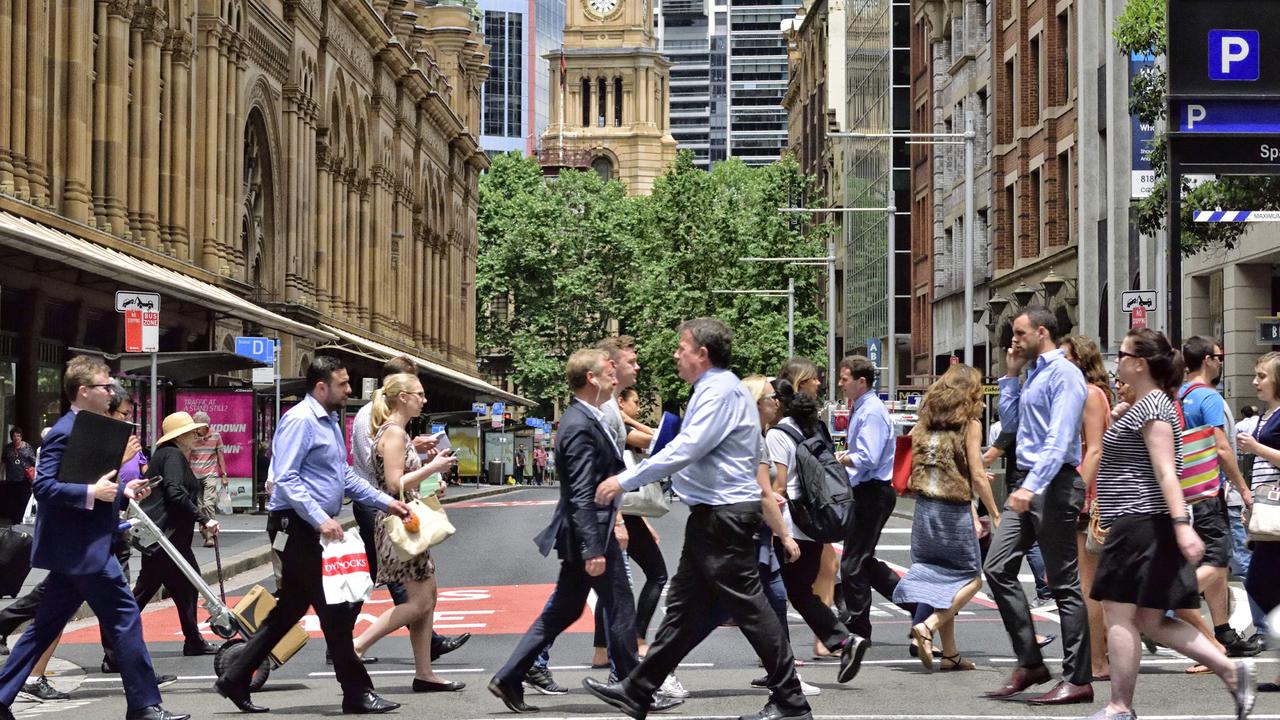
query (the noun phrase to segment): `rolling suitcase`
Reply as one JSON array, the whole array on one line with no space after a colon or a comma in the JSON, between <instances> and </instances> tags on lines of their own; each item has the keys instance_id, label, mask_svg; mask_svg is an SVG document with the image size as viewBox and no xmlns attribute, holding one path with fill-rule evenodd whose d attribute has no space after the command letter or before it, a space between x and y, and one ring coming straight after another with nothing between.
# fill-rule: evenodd
<instances>
[{"instance_id":1,"label":"rolling suitcase","mask_svg":"<svg viewBox=\"0 0 1280 720\"><path fill-rule=\"evenodd\" d=\"M32 538L28 533L9 527L0 529L0 597L17 597L21 592L22 586L31 569L31 556Z\"/></svg>"}]
</instances>

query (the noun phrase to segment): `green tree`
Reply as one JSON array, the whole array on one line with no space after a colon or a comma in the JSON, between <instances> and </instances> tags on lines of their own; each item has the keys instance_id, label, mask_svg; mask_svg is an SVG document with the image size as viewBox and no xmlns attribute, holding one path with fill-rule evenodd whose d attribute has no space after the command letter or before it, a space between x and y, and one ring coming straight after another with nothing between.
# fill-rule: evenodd
<instances>
[{"instance_id":1,"label":"green tree","mask_svg":"<svg viewBox=\"0 0 1280 720\"><path fill-rule=\"evenodd\" d=\"M568 353L606 336L610 320L618 317L623 304L622 269L628 265L635 204L618 181L605 183L596 173L566 172L553 182L546 182L536 161L513 153L497 157L481 181L478 220L477 296L480 314L477 324L478 346L511 352L514 382L521 393L540 403L542 412L548 413L556 401L564 397L563 366ZM510 313L490 312L505 306Z\"/></svg>"},{"instance_id":2,"label":"green tree","mask_svg":"<svg viewBox=\"0 0 1280 720\"><path fill-rule=\"evenodd\" d=\"M1192 211L1199 209L1227 209L1280 210L1280 182L1277 178L1260 176L1226 176L1194 186L1183 178L1181 190L1183 201L1181 208L1181 250L1184 255L1191 255L1205 248L1217 246L1233 247L1248 226L1241 223L1192 223ZM1117 20L1113 35L1123 53L1148 53L1158 56L1167 54L1166 0L1131 0ZM1157 134L1149 155L1155 178L1153 192L1138 203L1138 221L1140 232L1151 235L1163 229L1168 211L1168 146L1164 134ZM1159 67L1153 67L1135 76L1132 84L1131 109L1143 123L1154 124L1167 118L1167 72Z\"/></svg>"},{"instance_id":3,"label":"green tree","mask_svg":"<svg viewBox=\"0 0 1280 720\"><path fill-rule=\"evenodd\" d=\"M643 203L628 280L625 327L638 337L642 388L657 392L669 407L687 396L688 388L676 375L672 353L677 344L676 327L684 320L699 316L718 316L734 330L734 369L741 374L775 373L787 356L786 298L712 293L718 289L786 289L788 277L794 277L796 293L795 326L797 354L819 357L825 352L826 325L818 305L818 268L742 262L742 257L823 256L828 225L813 225L777 211L807 196L812 180L803 176L794 160L788 157L763 168L750 168L737 159L716 164L710 174L695 168L691 152L682 151L668 173L657 180L651 196Z\"/></svg>"}]
</instances>

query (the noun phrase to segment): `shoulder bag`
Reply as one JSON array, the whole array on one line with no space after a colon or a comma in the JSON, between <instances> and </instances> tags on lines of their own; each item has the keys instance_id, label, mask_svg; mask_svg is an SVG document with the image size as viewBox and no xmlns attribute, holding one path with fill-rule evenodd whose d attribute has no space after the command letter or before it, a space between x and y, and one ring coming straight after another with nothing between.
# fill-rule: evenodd
<instances>
[{"instance_id":1,"label":"shoulder bag","mask_svg":"<svg viewBox=\"0 0 1280 720\"><path fill-rule=\"evenodd\" d=\"M1280 541L1280 483L1272 482L1266 482L1253 487L1253 508L1248 520L1247 534L1249 542L1273 542Z\"/></svg>"},{"instance_id":2,"label":"shoulder bag","mask_svg":"<svg viewBox=\"0 0 1280 720\"><path fill-rule=\"evenodd\" d=\"M624 492L620 512L625 515L653 518L661 517L667 514L670 509L669 501L663 490L661 482L651 482L634 491ZM624 460L628 468L632 467L636 464L632 454L630 450L624 452Z\"/></svg>"},{"instance_id":3,"label":"shoulder bag","mask_svg":"<svg viewBox=\"0 0 1280 720\"><path fill-rule=\"evenodd\" d=\"M1208 387L1202 383L1193 383L1178 397L1178 402L1174 403L1183 426L1181 437L1183 457L1183 467L1180 477L1180 481L1185 503L1189 505L1218 496L1221 487L1215 428L1209 424L1187 429L1182 407L1182 402L1190 392L1201 387Z\"/></svg>"},{"instance_id":4,"label":"shoulder bag","mask_svg":"<svg viewBox=\"0 0 1280 720\"><path fill-rule=\"evenodd\" d=\"M411 520L407 521L388 513L381 522L400 560L406 562L424 553L430 548L443 542L457 531L450 522L436 495L430 495L425 499L420 497L410 502L406 503L412 514ZM377 446L385 426L375 435L373 453L377 453ZM404 485L402 481L399 496L400 501L404 501Z\"/></svg>"}]
</instances>

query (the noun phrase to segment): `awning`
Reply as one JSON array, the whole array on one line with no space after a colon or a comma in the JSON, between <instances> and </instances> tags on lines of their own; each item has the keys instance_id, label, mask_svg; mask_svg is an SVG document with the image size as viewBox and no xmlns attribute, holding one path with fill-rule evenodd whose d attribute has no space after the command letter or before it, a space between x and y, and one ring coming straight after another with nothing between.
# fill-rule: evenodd
<instances>
[{"instance_id":1,"label":"awning","mask_svg":"<svg viewBox=\"0 0 1280 720\"><path fill-rule=\"evenodd\" d=\"M449 381L475 391L483 399L487 397L532 407L536 405L533 401L505 391L480 379L397 349L363 336L321 323L320 328L338 337L342 342L355 347L361 354L370 353L381 361L400 355L407 355L427 374ZM350 351L351 348L339 345L335 348Z\"/></svg>"},{"instance_id":2,"label":"awning","mask_svg":"<svg viewBox=\"0 0 1280 720\"><path fill-rule=\"evenodd\" d=\"M292 335L331 341L332 336L307 325L289 319L241 298L225 289L184 274L4 211L0 211L0 244L35 255L60 262L87 272L115 279L140 291L152 291L197 304Z\"/></svg>"},{"instance_id":3,"label":"awning","mask_svg":"<svg viewBox=\"0 0 1280 720\"><path fill-rule=\"evenodd\" d=\"M156 375L176 383L183 383L200 378L221 374L270 366L251 358L226 351L176 351L156 353ZM108 354L93 350L70 348L73 354L91 354L101 357L110 364L117 367L120 373L130 377L151 377L151 353L132 353Z\"/></svg>"}]
</instances>

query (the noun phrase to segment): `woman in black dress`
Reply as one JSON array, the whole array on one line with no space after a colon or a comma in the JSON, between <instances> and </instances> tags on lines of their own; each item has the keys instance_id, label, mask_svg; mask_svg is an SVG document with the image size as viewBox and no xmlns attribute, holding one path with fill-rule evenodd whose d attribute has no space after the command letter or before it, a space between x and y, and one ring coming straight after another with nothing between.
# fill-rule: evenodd
<instances>
[{"instance_id":1,"label":"woman in black dress","mask_svg":"<svg viewBox=\"0 0 1280 720\"><path fill-rule=\"evenodd\" d=\"M1238 719L1246 718L1255 700L1251 665L1229 659L1212 640L1184 621L1166 616L1168 610L1200 607L1195 569L1205 547L1191 525L1179 480L1182 464L1180 409L1172 401L1186 369L1179 354L1160 333L1144 327L1128 332L1118 354L1118 376L1134 390L1133 404L1121 403L1114 412L1115 420L1103 437L1103 454L1097 478L1097 499L1102 527L1111 529L1100 554L1091 596L1103 604L1108 634L1108 647L1111 664L1111 698L1107 706L1092 716L1090 720L1134 720L1133 697L1142 651L1140 632L1212 669L1224 681L1233 698Z\"/></svg>"}]
</instances>

